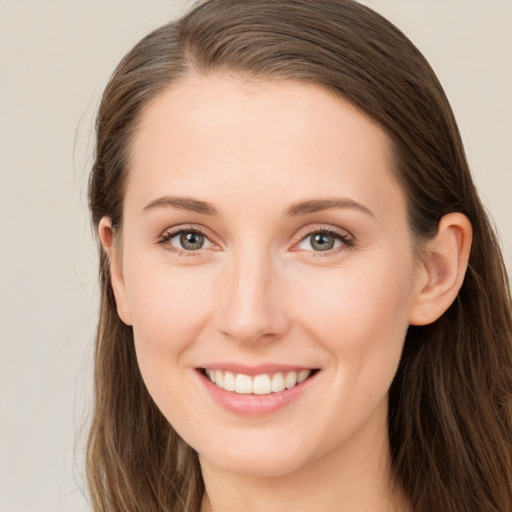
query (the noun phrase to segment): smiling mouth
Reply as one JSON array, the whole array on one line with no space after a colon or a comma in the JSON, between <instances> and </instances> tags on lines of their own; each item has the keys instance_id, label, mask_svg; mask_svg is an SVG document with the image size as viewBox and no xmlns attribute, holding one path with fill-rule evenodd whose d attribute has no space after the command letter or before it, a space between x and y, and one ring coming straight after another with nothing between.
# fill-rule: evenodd
<instances>
[{"instance_id":1,"label":"smiling mouth","mask_svg":"<svg viewBox=\"0 0 512 512\"><path fill-rule=\"evenodd\" d=\"M202 368L201 371L208 380L216 386L222 389L240 394L266 395L279 392L296 387L319 371L316 369L310 369L298 371L278 372L270 374L261 374L252 377L241 373L237 373L215 369Z\"/></svg>"}]
</instances>

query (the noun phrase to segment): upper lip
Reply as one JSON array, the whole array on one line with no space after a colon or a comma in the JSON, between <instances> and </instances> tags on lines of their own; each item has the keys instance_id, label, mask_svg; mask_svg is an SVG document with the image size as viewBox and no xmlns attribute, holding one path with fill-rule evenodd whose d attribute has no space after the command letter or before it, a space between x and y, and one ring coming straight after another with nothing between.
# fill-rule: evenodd
<instances>
[{"instance_id":1,"label":"upper lip","mask_svg":"<svg viewBox=\"0 0 512 512\"><path fill-rule=\"evenodd\" d=\"M299 372L303 370L313 370L318 368L304 365L296 365L276 363L264 363L256 365L249 365L231 362L212 362L199 367L197 368L215 370L228 371L237 374L242 374L250 376L255 376L263 374L270 374L280 372L290 372L292 371Z\"/></svg>"}]
</instances>

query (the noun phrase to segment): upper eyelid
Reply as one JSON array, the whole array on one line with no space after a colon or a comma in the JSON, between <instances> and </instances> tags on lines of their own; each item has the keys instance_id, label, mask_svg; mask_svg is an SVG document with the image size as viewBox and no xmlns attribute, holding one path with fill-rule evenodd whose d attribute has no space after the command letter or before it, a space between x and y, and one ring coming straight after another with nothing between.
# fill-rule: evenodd
<instances>
[{"instance_id":1,"label":"upper eyelid","mask_svg":"<svg viewBox=\"0 0 512 512\"><path fill-rule=\"evenodd\" d=\"M307 237L319 233L327 233L334 236L337 236L343 239L349 239L353 241L356 239L350 232L345 229L340 228L332 226L318 224L316 227L307 227L298 231L294 237L295 243L297 243Z\"/></svg>"},{"instance_id":2,"label":"upper eyelid","mask_svg":"<svg viewBox=\"0 0 512 512\"><path fill-rule=\"evenodd\" d=\"M203 227L198 227L194 225L181 225L179 226L166 228L162 232L158 237L158 239L167 238L171 238L181 233L186 232L191 232L198 233L204 236L213 243L212 237L207 229Z\"/></svg>"}]
</instances>

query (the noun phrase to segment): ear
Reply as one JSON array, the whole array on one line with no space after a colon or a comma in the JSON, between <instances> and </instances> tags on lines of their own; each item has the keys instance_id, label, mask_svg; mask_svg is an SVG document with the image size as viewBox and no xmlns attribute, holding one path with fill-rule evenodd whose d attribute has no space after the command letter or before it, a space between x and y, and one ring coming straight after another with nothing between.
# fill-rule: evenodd
<instances>
[{"instance_id":1,"label":"ear","mask_svg":"<svg viewBox=\"0 0 512 512\"><path fill-rule=\"evenodd\" d=\"M469 259L472 239L472 229L471 224L467 217L460 213L452 213L444 216L440 221L438 232L434 238L429 242L427 250L423 256L418 268L415 295L409 317L410 325L427 325L438 319L450 306L456 298L463 282Z\"/></svg>"},{"instance_id":2,"label":"ear","mask_svg":"<svg viewBox=\"0 0 512 512\"><path fill-rule=\"evenodd\" d=\"M110 217L103 217L100 221L98 228L99 236L104 249L108 255L109 259L110 269L111 283L116 301L117 310L120 318L126 325L131 325L131 317L126 294L126 290L124 280L120 250L115 239Z\"/></svg>"}]
</instances>

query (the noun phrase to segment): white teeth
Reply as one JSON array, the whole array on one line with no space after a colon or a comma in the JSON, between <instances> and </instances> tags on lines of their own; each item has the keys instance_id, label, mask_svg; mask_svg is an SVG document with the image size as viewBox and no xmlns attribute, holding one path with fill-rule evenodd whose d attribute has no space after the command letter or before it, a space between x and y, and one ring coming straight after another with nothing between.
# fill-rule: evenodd
<instances>
[{"instance_id":1,"label":"white teeth","mask_svg":"<svg viewBox=\"0 0 512 512\"><path fill-rule=\"evenodd\" d=\"M297 383L300 383L307 379L311 372L310 370L302 370L302 371L298 373L297 379Z\"/></svg>"},{"instance_id":2,"label":"white teeth","mask_svg":"<svg viewBox=\"0 0 512 512\"><path fill-rule=\"evenodd\" d=\"M224 383L223 388L228 391L235 391L235 376L234 374L230 372L226 372L224 378Z\"/></svg>"},{"instance_id":3,"label":"white teeth","mask_svg":"<svg viewBox=\"0 0 512 512\"><path fill-rule=\"evenodd\" d=\"M284 377L282 373L275 373L272 379L271 389L272 387L272 392L279 392L284 390L285 388Z\"/></svg>"},{"instance_id":4,"label":"white teeth","mask_svg":"<svg viewBox=\"0 0 512 512\"><path fill-rule=\"evenodd\" d=\"M297 373L295 372L288 372L285 378L285 386L288 390L289 389L293 387L297 384Z\"/></svg>"},{"instance_id":5,"label":"white teeth","mask_svg":"<svg viewBox=\"0 0 512 512\"><path fill-rule=\"evenodd\" d=\"M224 372L223 372L220 370L215 370L215 382L217 386L222 387L223 387L224 377Z\"/></svg>"},{"instance_id":6,"label":"white teeth","mask_svg":"<svg viewBox=\"0 0 512 512\"><path fill-rule=\"evenodd\" d=\"M292 371L285 374L282 372L278 372L272 375L266 374L258 375L252 378L244 374L236 374L219 370L206 369L205 372L211 382L223 389L241 394L248 394L265 395L274 392L280 392L286 389L290 389L306 380L311 374L312 370L303 370L299 372Z\"/></svg>"},{"instance_id":7,"label":"white teeth","mask_svg":"<svg viewBox=\"0 0 512 512\"><path fill-rule=\"evenodd\" d=\"M259 395L270 394L272 390L271 387L271 381L269 375L259 375L254 378L252 386L252 392Z\"/></svg>"},{"instance_id":8,"label":"white teeth","mask_svg":"<svg viewBox=\"0 0 512 512\"><path fill-rule=\"evenodd\" d=\"M252 380L249 376L242 374L238 374L235 379L235 392L241 394L251 394L253 390L252 387Z\"/></svg>"}]
</instances>

